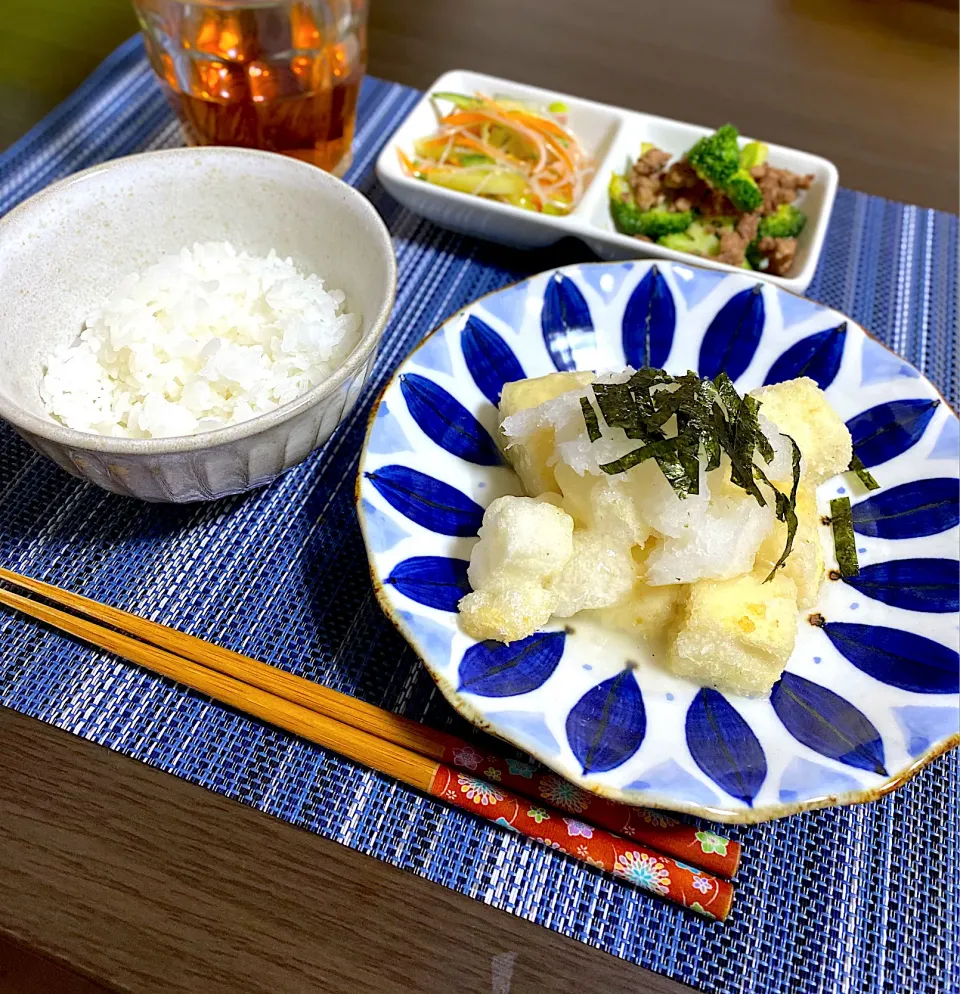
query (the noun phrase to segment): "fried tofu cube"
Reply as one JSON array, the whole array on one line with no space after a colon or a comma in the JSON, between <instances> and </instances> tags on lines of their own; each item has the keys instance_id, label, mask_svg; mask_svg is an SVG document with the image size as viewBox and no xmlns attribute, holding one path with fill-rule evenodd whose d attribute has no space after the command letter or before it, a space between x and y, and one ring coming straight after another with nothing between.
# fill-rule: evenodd
<instances>
[{"instance_id":1,"label":"fried tofu cube","mask_svg":"<svg viewBox=\"0 0 960 994\"><path fill-rule=\"evenodd\" d=\"M543 588L539 582L516 574L501 574L488 585L467 595L459 601L460 622L463 629L468 635L480 640L491 639L507 643L520 640L536 632L548 622L557 603L557 594Z\"/></svg>"},{"instance_id":2,"label":"fried tofu cube","mask_svg":"<svg viewBox=\"0 0 960 994\"><path fill-rule=\"evenodd\" d=\"M623 599L630 592L635 580L635 566L629 544L613 540L607 533L591 529L575 529L573 536L573 553L564 567L548 585L558 598L554 613L559 617L571 617L582 610L608 607Z\"/></svg>"},{"instance_id":3,"label":"fried tofu cube","mask_svg":"<svg viewBox=\"0 0 960 994\"><path fill-rule=\"evenodd\" d=\"M548 462L554 451L554 428L546 424L535 429L521 441L514 441L500 432L500 443L508 461L519 477L526 493L533 497L545 492L559 492L554 473ZM594 378L594 373L587 371L575 372L558 372L535 378L511 382L504 385L499 410L501 422L523 411L532 409L567 392L587 386Z\"/></svg>"},{"instance_id":4,"label":"fried tofu cube","mask_svg":"<svg viewBox=\"0 0 960 994\"><path fill-rule=\"evenodd\" d=\"M625 599L613 606L598 611L597 618L601 623L620 630L632 636L641 636L648 639L656 639L668 633L677 611L678 606L685 597L686 585L671 585L653 586L637 581Z\"/></svg>"},{"instance_id":5,"label":"fried tofu cube","mask_svg":"<svg viewBox=\"0 0 960 994\"><path fill-rule=\"evenodd\" d=\"M791 552L781 570L781 574L794 582L797 588L798 608L803 609L810 608L815 604L825 573L825 562L819 530L820 518L817 508L815 490L802 485L797 494L797 505L798 527ZM757 554L754 575L762 581L769 573L781 555L786 539L786 523L776 522L772 531L762 543Z\"/></svg>"},{"instance_id":6,"label":"fried tofu cube","mask_svg":"<svg viewBox=\"0 0 960 994\"><path fill-rule=\"evenodd\" d=\"M814 486L835 475L847 470L852 456L852 440L846 425L830 404L825 394L809 376L753 390L752 395L762 403L761 413L775 424L780 431L792 437L800 449L803 459L803 480L809 485Z\"/></svg>"},{"instance_id":7,"label":"fried tofu cube","mask_svg":"<svg viewBox=\"0 0 960 994\"><path fill-rule=\"evenodd\" d=\"M475 638L512 642L533 634L548 621L557 605L557 595L544 587L565 568L573 552L573 521L567 513L549 502L526 497L505 496L493 501L485 512L477 543L472 550L468 575L473 590L458 602L462 629Z\"/></svg>"},{"instance_id":8,"label":"fried tofu cube","mask_svg":"<svg viewBox=\"0 0 960 994\"><path fill-rule=\"evenodd\" d=\"M629 475L615 476L587 473L580 475L563 461L554 466L555 479L563 496L562 506L573 518L578 528L588 528L603 532L615 542L642 546L650 536L651 528L641 517L629 488Z\"/></svg>"},{"instance_id":9,"label":"fried tofu cube","mask_svg":"<svg viewBox=\"0 0 960 994\"><path fill-rule=\"evenodd\" d=\"M478 534L479 540L472 549L468 577L474 590L484 587L500 572L523 573L541 583L550 580L564 568L573 553L573 520L565 511L548 502L527 497L505 496L496 499L487 507Z\"/></svg>"},{"instance_id":10,"label":"fried tofu cube","mask_svg":"<svg viewBox=\"0 0 960 994\"><path fill-rule=\"evenodd\" d=\"M759 697L767 695L782 672L794 648L797 630L797 592L794 582L780 574L767 584L751 574L726 581L702 581L690 586L687 600L678 617L669 654L669 666L672 671L701 685L740 695Z\"/></svg>"}]
</instances>

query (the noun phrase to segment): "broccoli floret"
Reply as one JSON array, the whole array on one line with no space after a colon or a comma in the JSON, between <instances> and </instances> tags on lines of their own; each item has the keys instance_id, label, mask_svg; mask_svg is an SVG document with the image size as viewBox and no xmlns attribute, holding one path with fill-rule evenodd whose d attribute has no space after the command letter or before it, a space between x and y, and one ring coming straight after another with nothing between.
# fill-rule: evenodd
<instances>
[{"instance_id":1,"label":"broccoli floret","mask_svg":"<svg viewBox=\"0 0 960 994\"><path fill-rule=\"evenodd\" d=\"M729 199L738 210L746 212L754 212L763 202L763 195L756 182L746 170L740 169L735 173L726 186L724 191Z\"/></svg>"},{"instance_id":2,"label":"broccoli floret","mask_svg":"<svg viewBox=\"0 0 960 994\"><path fill-rule=\"evenodd\" d=\"M740 168L747 171L764 164L768 156L768 146L764 143L755 141L747 144L740 150Z\"/></svg>"},{"instance_id":3,"label":"broccoli floret","mask_svg":"<svg viewBox=\"0 0 960 994\"><path fill-rule=\"evenodd\" d=\"M625 177L614 174L611 178L608 188L611 215L617 229L623 233L631 236L642 235L655 240L664 235L685 231L693 219L692 212L671 212L661 208L642 212L637 206Z\"/></svg>"},{"instance_id":4,"label":"broccoli floret","mask_svg":"<svg viewBox=\"0 0 960 994\"><path fill-rule=\"evenodd\" d=\"M693 220L693 211L671 212L661 208L639 213L637 217L638 234L644 235L656 241L662 237L685 232Z\"/></svg>"},{"instance_id":5,"label":"broccoli floret","mask_svg":"<svg viewBox=\"0 0 960 994\"><path fill-rule=\"evenodd\" d=\"M719 239L716 234L706 231L699 221L693 221L684 233L666 234L657 240L658 244L677 251L703 256L713 256L719 253Z\"/></svg>"},{"instance_id":6,"label":"broccoli floret","mask_svg":"<svg viewBox=\"0 0 960 994\"><path fill-rule=\"evenodd\" d=\"M699 177L716 189L723 189L740 167L740 154L737 140L738 136L737 129L728 123L720 128L711 135L699 139L687 153L687 158Z\"/></svg>"},{"instance_id":7,"label":"broccoli floret","mask_svg":"<svg viewBox=\"0 0 960 994\"><path fill-rule=\"evenodd\" d=\"M781 204L773 214L762 217L758 227L758 237L792 238L798 236L804 228L806 221L806 215L792 204Z\"/></svg>"},{"instance_id":8,"label":"broccoli floret","mask_svg":"<svg viewBox=\"0 0 960 994\"><path fill-rule=\"evenodd\" d=\"M755 270L763 270L767 264L767 259L759 251L758 246L759 238L752 241L747 247L745 255L745 261Z\"/></svg>"},{"instance_id":9,"label":"broccoli floret","mask_svg":"<svg viewBox=\"0 0 960 994\"><path fill-rule=\"evenodd\" d=\"M639 212L629 185L625 177L617 174L612 174L608 187L608 192L611 216L618 231L630 235L638 234L637 217Z\"/></svg>"}]
</instances>

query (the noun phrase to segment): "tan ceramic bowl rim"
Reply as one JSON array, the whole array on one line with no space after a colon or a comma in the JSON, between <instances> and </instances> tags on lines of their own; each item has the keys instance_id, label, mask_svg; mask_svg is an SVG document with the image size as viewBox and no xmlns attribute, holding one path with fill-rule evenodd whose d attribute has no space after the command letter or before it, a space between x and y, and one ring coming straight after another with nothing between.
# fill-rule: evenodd
<instances>
[{"instance_id":1,"label":"tan ceramic bowl rim","mask_svg":"<svg viewBox=\"0 0 960 994\"><path fill-rule=\"evenodd\" d=\"M39 216L68 189L97 175L119 169L136 169L138 163L182 156L198 156L222 160L229 168L242 169L244 162L268 158L273 166L310 176L320 189L343 194L351 210L371 222L388 262L388 273L383 302L357 346L328 379L274 410L238 424L192 435L145 439L118 438L79 431L29 413L0 395L0 418L39 437L76 449L119 455L157 455L194 452L230 443L256 435L288 420L332 394L366 362L381 337L392 311L396 289L396 260L389 232L380 216L368 199L347 184L313 165L274 153L234 147L209 146L156 150L113 159L73 174L49 186L26 200L0 219L0 240L13 221L21 221L31 215Z\"/></svg>"}]
</instances>

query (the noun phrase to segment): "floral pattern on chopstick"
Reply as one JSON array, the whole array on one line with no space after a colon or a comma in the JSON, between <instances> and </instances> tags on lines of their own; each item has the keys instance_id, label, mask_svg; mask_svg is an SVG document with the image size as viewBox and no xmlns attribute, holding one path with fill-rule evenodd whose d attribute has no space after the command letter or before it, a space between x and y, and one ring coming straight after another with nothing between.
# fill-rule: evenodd
<instances>
[{"instance_id":1,"label":"floral pattern on chopstick","mask_svg":"<svg viewBox=\"0 0 960 994\"><path fill-rule=\"evenodd\" d=\"M704 831L657 810L630 807L593 795L533 762L503 757L481 751L468 744L457 741L446 749L442 759L446 764L472 772L500 788L513 791L540 804L545 804L570 815L569 824L597 826L640 842L679 860L688 860L709 873L730 879L734 875L739 858L739 844L722 835Z\"/></svg>"},{"instance_id":2,"label":"floral pattern on chopstick","mask_svg":"<svg viewBox=\"0 0 960 994\"><path fill-rule=\"evenodd\" d=\"M697 867L683 863L591 824L513 793L499 783L493 785L440 763L431 788L431 794L492 822L594 866L653 893L712 918L726 919L732 900L732 885ZM541 778L551 781L541 793L552 800L562 799L567 802L567 811L576 797L578 811L591 806L595 797L553 776ZM506 780L507 762L486 757L485 764L495 763Z\"/></svg>"}]
</instances>

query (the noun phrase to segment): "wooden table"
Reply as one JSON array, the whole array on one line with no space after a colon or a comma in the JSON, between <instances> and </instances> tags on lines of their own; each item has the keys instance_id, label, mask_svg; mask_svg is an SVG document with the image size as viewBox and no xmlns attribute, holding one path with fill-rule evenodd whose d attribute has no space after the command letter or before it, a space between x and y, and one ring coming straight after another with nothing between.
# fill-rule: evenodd
<instances>
[{"instance_id":1,"label":"wooden table","mask_svg":"<svg viewBox=\"0 0 960 994\"><path fill-rule=\"evenodd\" d=\"M687 989L570 940L29 719L0 709L0 994L93 994L106 988L144 993L291 992L498 992L596 991L665 994ZM378 75L423 87L447 67L474 68L651 112L714 125L730 119L745 132L817 152L837 162L844 185L923 205L957 211L957 4L893 0L588 0L491 0L469 5L441 0L372 0L370 70ZM0 90L31 95L29 113L42 114L134 27L126 0L101 0L81 6L66 0L12 0L0 46ZM10 52L28 69L11 82ZM36 68L53 50L57 70Z\"/></svg>"}]
</instances>

